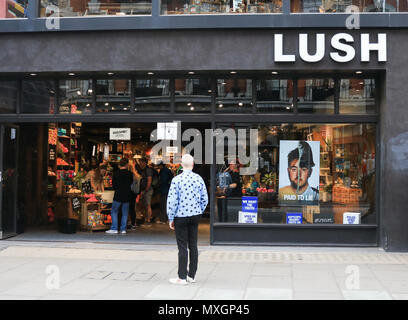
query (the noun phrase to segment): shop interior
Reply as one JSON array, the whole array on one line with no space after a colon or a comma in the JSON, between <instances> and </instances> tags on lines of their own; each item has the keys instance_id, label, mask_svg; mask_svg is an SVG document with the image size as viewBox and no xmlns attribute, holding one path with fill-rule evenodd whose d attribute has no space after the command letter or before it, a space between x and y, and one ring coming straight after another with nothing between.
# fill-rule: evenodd
<instances>
[{"instance_id":1,"label":"shop interior","mask_svg":"<svg viewBox=\"0 0 408 320\"><path fill-rule=\"evenodd\" d=\"M162 159L162 153L153 159L151 155L152 147L157 142L149 140L153 130L157 128L157 123L87 123L71 122L67 123L24 124L20 125L20 162L18 202L18 235L14 240L45 240L49 238L54 240L73 241L84 239L95 241L110 241L148 243L174 243L174 232L170 230L167 223L159 223L161 196L158 183L153 186L154 191L151 203L152 215L151 222L147 223L147 209L140 200L140 196L136 198L136 228L128 231L126 235L109 235L104 232L110 228L112 220L110 214L113 199L112 176L121 158L127 158L139 169L140 158L146 158L158 176L159 172L158 165ZM209 245L209 205L201 218L199 229L199 243ZM111 140L110 128L125 128L131 131L130 140ZM210 174L210 166L196 164L193 170L201 175L209 188ZM210 124L182 124L182 129L193 127L203 132ZM180 164L166 164L167 168L171 170L174 176L179 172ZM129 227L132 219L129 213L128 220ZM94 179L97 175L99 183Z\"/></svg>"},{"instance_id":2,"label":"shop interior","mask_svg":"<svg viewBox=\"0 0 408 320\"><path fill-rule=\"evenodd\" d=\"M292 223L308 224L376 224L375 168L376 150L375 146L376 128L374 124L340 124L300 124L254 125L250 127L258 130L257 153L258 165L256 173L252 175L242 175L234 181L242 190L228 194L222 187L223 180L227 179L226 174L230 174L230 179L238 168L233 166L219 165L217 169L217 194L215 220L221 222L238 222L241 218L242 196L252 196L257 198L257 214L248 223L262 223L291 224L287 216L294 215L300 219ZM313 160L309 169L310 175L305 182L314 190L314 198L293 201L290 197L285 201L284 196L290 185L297 182L290 180L288 173L289 169L288 159L290 150L296 149L300 141L313 145L314 149L310 149L310 156ZM231 127L248 129L248 125L226 124L223 128ZM238 161L238 167L245 167ZM350 217L357 217L353 222Z\"/></svg>"}]
</instances>

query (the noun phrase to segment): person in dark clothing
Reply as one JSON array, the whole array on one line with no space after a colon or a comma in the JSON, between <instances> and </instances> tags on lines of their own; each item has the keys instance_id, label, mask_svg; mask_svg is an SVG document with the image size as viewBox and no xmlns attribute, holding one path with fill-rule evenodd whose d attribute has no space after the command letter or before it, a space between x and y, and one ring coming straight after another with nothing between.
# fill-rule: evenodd
<instances>
[{"instance_id":1,"label":"person in dark clothing","mask_svg":"<svg viewBox=\"0 0 408 320\"><path fill-rule=\"evenodd\" d=\"M237 164L233 162L229 164L229 171L231 178L232 182L231 183L228 187L230 189L230 193L229 196L232 197L242 197L242 186L241 177L239 173L239 168Z\"/></svg>"},{"instance_id":2,"label":"person in dark clothing","mask_svg":"<svg viewBox=\"0 0 408 320\"><path fill-rule=\"evenodd\" d=\"M164 163L160 162L158 166L160 170L159 175L159 182L160 204L160 223L165 224L167 221L167 198L171 182L173 175L170 169L168 169Z\"/></svg>"},{"instance_id":3,"label":"person in dark clothing","mask_svg":"<svg viewBox=\"0 0 408 320\"><path fill-rule=\"evenodd\" d=\"M136 221L136 206L137 208L136 201L137 197L140 192L137 194L132 191L131 192L131 197L129 205L129 213L131 221L131 225L127 227L130 228L128 229L135 230L137 226ZM129 168L132 173L133 173L134 179L141 179L141 176L137 170L135 162L132 159L129 163Z\"/></svg>"},{"instance_id":4,"label":"person in dark clothing","mask_svg":"<svg viewBox=\"0 0 408 320\"><path fill-rule=\"evenodd\" d=\"M140 173L142 177L140 184L141 196L140 200L146 209L145 215L147 215L146 223L150 223L152 218L152 211L151 204L153 193L153 189L152 184L154 172L152 168L148 166L148 161L146 158L142 158L139 163L140 169Z\"/></svg>"},{"instance_id":5,"label":"person in dark clothing","mask_svg":"<svg viewBox=\"0 0 408 320\"><path fill-rule=\"evenodd\" d=\"M122 215L120 227L120 231L122 234L126 234L126 230L127 220L129 208L129 203L131 199L131 187L133 180L133 175L128 169L128 160L124 158L120 160L119 166L119 170L114 173L112 181L113 188L115 192L113 200L111 214L112 218L112 222L111 229L105 232L111 234L118 234L118 216L119 208L122 207Z\"/></svg>"}]
</instances>

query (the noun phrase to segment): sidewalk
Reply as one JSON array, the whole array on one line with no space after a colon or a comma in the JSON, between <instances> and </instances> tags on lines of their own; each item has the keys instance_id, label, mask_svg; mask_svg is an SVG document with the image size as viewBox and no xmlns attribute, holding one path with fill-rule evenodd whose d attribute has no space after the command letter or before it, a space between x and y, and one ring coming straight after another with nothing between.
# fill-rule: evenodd
<instances>
[{"instance_id":1,"label":"sidewalk","mask_svg":"<svg viewBox=\"0 0 408 320\"><path fill-rule=\"evenodd\" d=\"M87 300L110 299L126 299L201 300L306 299L310 300L333 299L339 300L348 299L408 299L408 253L387 253L378 248L251 247L200 246L199 267L196 278L197 282L183 287L171 285L167 279L177 276L177 249L175 245L149 245L125 244L32 242L4 240L0 242L0 300L11 299L74 299Z\"/></svg>"}]
</instances>

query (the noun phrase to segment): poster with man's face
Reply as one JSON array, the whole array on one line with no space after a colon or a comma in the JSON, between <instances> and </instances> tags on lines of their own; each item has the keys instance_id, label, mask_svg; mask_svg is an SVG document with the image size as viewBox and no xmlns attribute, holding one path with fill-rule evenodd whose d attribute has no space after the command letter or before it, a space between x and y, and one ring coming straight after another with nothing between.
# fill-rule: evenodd
<instances>
[{"instance_id":1,"label":"poster with man's face","mask_svg":"<svg viewBox=\"0 0 408 320\"><path fill-rule=\"evenodd\" d=\"M280 140L279 191L279 203L283 204L302 205L318 205L319 197L319 182L320 160L320 141L289 140Z\"/></svg>"}]
</instances>

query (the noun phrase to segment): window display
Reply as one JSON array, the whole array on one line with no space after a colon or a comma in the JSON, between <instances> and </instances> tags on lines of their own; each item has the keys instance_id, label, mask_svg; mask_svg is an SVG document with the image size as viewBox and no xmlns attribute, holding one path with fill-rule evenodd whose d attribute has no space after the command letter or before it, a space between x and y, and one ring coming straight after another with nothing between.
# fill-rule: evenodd
<instances>
[{"instance_id":1,"label":"window display","mask_svg":"<svg viewBox=\"0 0 408 320\"><path fill-rule=\"evenodd\" d=\"M23 18L27 17L26 12L26 11L28 4L28 0L2 0L0 4L0 19L7 18Z\"/></svg>"},{"instance_id":2,"label":"window display","mask_svg":"<svg viewBox=\"0 0 408 320\"><path fill-rule=\"evenodd\" d=\"M56 1L48 0L41 0L41 6L40 17L47 17L51 16L56 17L73 17L84 16L107 15L123 16L124 15L146 15L151 14L152 5L151 0L72 0L60 0Z\"/></svg>"},{"instance_id":3,"label":"window display","mask_svg":"<svg viewBox=\"0 0 408 320\"><path fill-rule=\"evenodd\" d=\"M357 7L359 12L408 12L408 3L405 1L390 0L382 1L378 1L370 0L371 1L356 0L291 0L291 12L296 13L334 13L338 12L341 13L346 11L349 6L353 6Z\"/></svg>"},{"instance_id":4,"label":"window display","mask_svg":"<svg viewBox=\"0 0 408 320\"><path fill-rule=\"evenodd\" d=\"M376 133L374 124L283 124L279 125L256 125L252 127L258 130L258 168L254 175L239 175L239 170L243 165L238 157L234 162L226 161L225 165L218 165L216 177L216 221L238 223L244 200L248 197L255 197L257 204L257 223L300 223L304 224L317 223L331 224L356 223L375 223L375 150Z\"/></svg>"}]
</instances>

